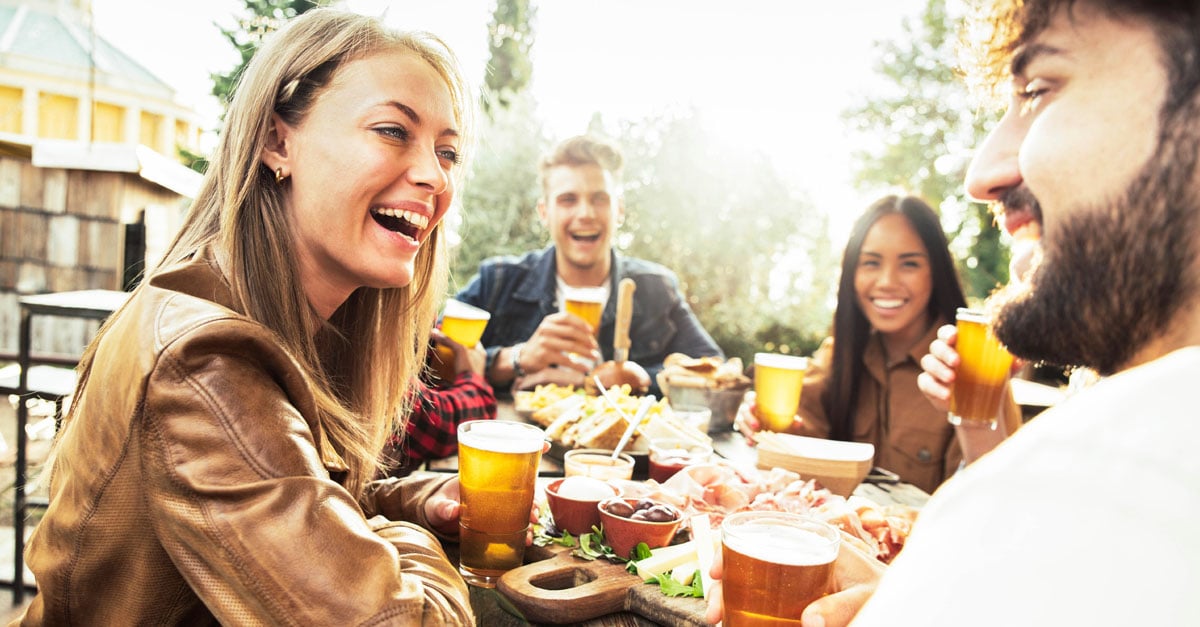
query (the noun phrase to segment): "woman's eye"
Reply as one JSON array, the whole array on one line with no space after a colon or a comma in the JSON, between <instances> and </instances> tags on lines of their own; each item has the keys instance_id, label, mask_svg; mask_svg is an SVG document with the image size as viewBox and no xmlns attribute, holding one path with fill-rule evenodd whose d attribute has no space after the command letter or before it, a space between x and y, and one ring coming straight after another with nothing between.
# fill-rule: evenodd
<instances>
[{"instance_id":1,"label":"woman's eye","mask_svg":"<svg viewBox=\"0 0 1200 627\"><path fill-rule=\"evenodd\" d=\"M437 149L437 153L440 158L454 165L458 165L461 163L462 159L460 155L455 149L449 148Z\"/></svg>"},{"instance_id":2,"label":"woman's eye","mask_svg":"<svg viewBox=\"0 0 1200 627\"><path fill-rule=\"evenodd\" d=\"M408 141L410 134L404 127L396 126L385 126L383 127L379 127L375 130L380 134L403 141Z\"/></svg>"}]
</instances>

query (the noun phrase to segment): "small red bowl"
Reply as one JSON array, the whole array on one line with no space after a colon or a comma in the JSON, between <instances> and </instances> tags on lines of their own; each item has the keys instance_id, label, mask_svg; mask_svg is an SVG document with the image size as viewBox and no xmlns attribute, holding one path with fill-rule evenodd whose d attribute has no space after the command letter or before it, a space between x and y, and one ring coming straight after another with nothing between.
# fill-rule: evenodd
<instances>
[{"instance_id":1,"label":"small red bowl","mask_svg":"<svg viewBox=\"0 0 1200 627\"><path fill-rule=\"evenodd\" d=\"M613 492L605 498L585 500L566 497L559 494L559 488L565 479L558 479L547 485L545 492L555 527L576 536L591 532L592 527L600 525L600 514L597 507L600 502L608 498L620 496L620 490L615 486L607 483L603 484Z\"/></svg>"},{"instance_id":2,"label":"small red bowl","mask_svg":"<svg viewBox=\"0 0 1200 627\"><path fill-rule=\"evenodd\" d=\"M602 506L615 499L611 499L597 505L606 543L611 547L616 556L629 560L632 551L638 543L643 542L651 549L667 546L674 537L682 521L682 514L676 509L668 504L653 501L654 505L664 505L671 508L676 514L675 519L669 522L655 522L632 519L609 512ZM642 499L626 498L621 500L634 509Z\"/></svg>"}]
</instances>

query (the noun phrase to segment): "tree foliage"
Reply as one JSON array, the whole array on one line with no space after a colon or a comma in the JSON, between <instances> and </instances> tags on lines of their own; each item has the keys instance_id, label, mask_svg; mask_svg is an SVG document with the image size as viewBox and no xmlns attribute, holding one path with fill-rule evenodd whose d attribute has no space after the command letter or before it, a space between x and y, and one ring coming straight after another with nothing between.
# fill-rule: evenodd
<instances>
[{"instance_id":1,"label":"tree foliage","mask_svg":"<svg viewBox=\"0 0 1200 627\"><path fill-rule=\"evenodd\" d=\"M488 40L490 59L485 77L485 90L484 109L490 112L493 107L508 108L520 94L526 90L532 78L532 65L529 55L534 43L534 26L536 11L530 0L498 0L488 30Z\"/></svg>"},{"instance_id":2,"label":"tree foliage","mask_svg":"<svg viewBox=\"0 0 1200 627\"><path fill-rule=\"evenodd\" d=\"M317 0L244 0L245 12L236 18L236 26L232 28L218 27L223 36L238 50L241 60L236 66L226 73L210 73L213 82L212 94L227 108L231 96L242 71L266 35L288 19L321 5Z\"/></svg>"},{"instance_id":3,"label":"tree foliage","mask_svg":"<svg viewBox=\"0 0 1200 627\"><path fill-rule=\"evenodd\" d=\"M1008 249L1001 244L1001 231L994 224L987 206L968 199L963 183L972 149L979 144L994 118L976 110L966 84L957 71L957 19L948 11L946 0L928 0L919 18L904 21L905 36L898 41L878 43L880 58L876 69L891 89L844 114L852 129L872 141L874 147L856 153L856 181L865 186L885 185L913 190L939 209L969 298L982 298L1007 280Z\"/></svg>"}]
</instances>

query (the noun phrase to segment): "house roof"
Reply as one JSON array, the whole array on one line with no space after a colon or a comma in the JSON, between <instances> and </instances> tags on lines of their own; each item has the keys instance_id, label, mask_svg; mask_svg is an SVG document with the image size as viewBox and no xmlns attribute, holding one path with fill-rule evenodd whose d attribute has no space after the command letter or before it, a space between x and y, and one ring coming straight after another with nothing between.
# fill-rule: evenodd
<instances>
[{"instance_id":1,"label":"house roof","mask_svg":"<svg viewBox=\"0 0 1200 627\"><path fill-rule=\"evenodd\" d=\"M108 85L169 98L174 92L170 86L89 28L90 19L80 0L0 0L0 64L11 69L18 69L88 80L95 62L95 81Z\"/></svg>"}]
</instances>

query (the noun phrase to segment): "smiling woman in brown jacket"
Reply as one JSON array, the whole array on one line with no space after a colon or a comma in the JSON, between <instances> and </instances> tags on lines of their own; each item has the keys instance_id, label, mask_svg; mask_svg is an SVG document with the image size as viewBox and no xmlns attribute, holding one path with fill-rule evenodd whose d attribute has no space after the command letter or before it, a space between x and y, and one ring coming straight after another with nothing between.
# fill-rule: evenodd
<instances>
[{"instance_id":1,"label":"smiling woman in brown jacket","mask_svg":"<svg viewBox=\"0 0 1200 627\"><path fill-rule=\"evenodd\" d=\"M226 128L188 219L160 264L102 329L81 362L79 389L53 453L50 506L29 544L27 560L40 588L23 621L27 624L452 624L473 622L466 587L431 530L457 533L457 479L373 483L383 442L406 416L407 384L417 373L445 277L441 220L450 204L467 142L472 102L450 50L430 35L389 31L373 18L317 8L272 35L248 66L228 113Z\"/></svg>"},{"instance_id":2,"label":"smiling woman in brown jacket","mask_svg":"<svg viewBox=\"0 0 1200 627\"><path fill-rule=\"evenodd\" d=\"M875 465L895 472L904 480L931 492L956 470L963 458L958 437L976 437L969 433L959 433L948 423L946 412L935 409L917 388L921 360L940 326L955 319L956 310L966 304L940 221L928 204L916 197L887 196L872 204L853 226L844 254L833 333L810 360L805 376L798 415L788 431L808 436L868 442L875 446ZM739 428L751 435L759 423L745 403L738 416ZM1015 429L1019 413L1009 397L1005 411L1008 433Z\"/></svg>"}]
</instances>

